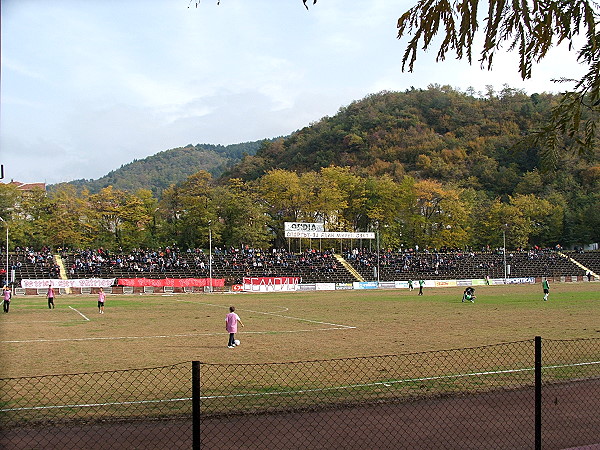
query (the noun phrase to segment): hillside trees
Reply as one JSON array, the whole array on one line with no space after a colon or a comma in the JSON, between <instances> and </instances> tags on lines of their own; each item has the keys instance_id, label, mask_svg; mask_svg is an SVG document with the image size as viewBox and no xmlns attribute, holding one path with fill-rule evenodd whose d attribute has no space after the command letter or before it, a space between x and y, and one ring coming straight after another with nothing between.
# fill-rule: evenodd
<instances>
[{"instance_id":1,"label":"hillside trees","mask_svg":"<svg viewBox=\"0 0 600 450\"><path fill-rule=\"evenodd\" d=\"M432 86L426 90L411 89L403 93L381 92L352 103L316 126L306 127L289 137L263 143L257 156L249 156L226 177L215 180L209 172L199 169L181 181L170 185L158 196L149 190L124 190L111 185L97 192L75 191L72 184L54 186L47 196L41 191L19 191L15 185L0 185L1 215L10 223L12 245L124 248L178 245L182 249L208 246L209 226L215 246L263 245L288 246L292 241L284 238L284 221L324 221L328 231L377 231L382 246L394 248L491 247L501 246L504 230L510 249L519 246L577 245L599 241L600 181L600 152L582 156L561 154L558 170L542 170L539 148L515 153L511 144L539 122L557 100L557 96L542 94L529 96L506 87L498 92L490 88L483 99L442 86ZM332 161L352 161L352 165L320 164ZM319 160L314 169L297 164ZM322 147L317 160L310 152ZM337 247L339 243L319 242ZM303 248L314 243L302 242Z\"/></svg>"},{"instance_id":2,"label":"hillside trees","mask_svg":"<svg viewBox=\"0 0 600 450\"><path fill-rule=\"evenodd\" d=\"M465 58L468 62L472 62L476 37L480 31L479 20L484 17L483 44L479 59L481 65L491 69L497 51L507 42L509 50L517 50L519 57L519 73L524 80L531 77L533 64L544 58L553 46L566 41L572 49L575 36L584 36L584 42L577 52L577 60L589 69L580 80L560 80L564 82L570 81L573 87L562 95L545 123L532 134L529 144L540 147L544 156L555 161L564 144L585 153L593 153L599 140L597 128L600 115L600 33L595 27L599 21L598 4L591 0L575 0L561 1L547 0L536 2L507 2L499 0L488 0L485 16L480 15L479 8L483 2L476 0L449 2L442 0L419 0L417 4L398 19L398 38L410 36L402 59L402 69L412 71L419 51L438 44L437 61L444 60L448 52L453 51L459 59ZM441 31L442 39L434 39Z\"/></svg>"},{"instance_id":3,"label":"hillside trees","mask_svg":"<svg viewBox=\"0 0 600 450\"><path fill-rule=\"evenodd\" d=\"M15 213L16 206L18 205L21 194L16 185L0 183L0 216L7 222L9 222Z\"/></svg>"},{"instance_id":4,"label":"hillside trees","mask_svg":"<svg viewBox=\"0 0 600 450\"><path fill-rule=\"evenodd\" d=\"M112 185L115 189L135 192L141 189L150 189L155 197L160 198L163 191L173 184L181 183L189 176L200 170L205 170L214 177L220 177L226 169L239 162L244 155L253 155L262 144L262 140L225 146L207 144L189 145L160 152L146 158L134 161L119 168L96 180L77 180L70 183L80 189L86 188L93 193L97 193L101 189ZM56 188L52 185L50 190Z\"/></svg>"},{"instance_id":5,"label":"hillside trees","mask_svg":"<svg viewBox=\"0 0 600 450\"><path fill-rule=\"evenodd\" d=\"M47 243L50 239L48 232L47 225L52 216L51 200L45 195L44 189L39 188L35 188L18 196L17 201L13 208L11 219L9 223L13 242L26 242L30 245L40 248Z\"/></svg>"},{"instance_id":6,"label":"hillside trees","mask_svg":"<svg viewBox=\"0 0 600 450\"><path fill-rule=\"evenodd\" d=\"M146 206L139 196L115 189L111 185L97 193L89 196L89 216L98 228L98 236L96 240L100 245L110 248L122 248L131 249L143 244L148 225L152 219L151 212L147 210ZM147 191L142 195L147 197Z\"/></svg>"},{"instance_id":7,"label":"hillside trees","mask_svg":"<svg viewBox=\"0 0 600 450\"><path fill-rule=\"evenodd\" d=\"M253 186L238 179L232 179L224 186L215 187L214 198L216 209L216 214L218 218L217 225L220 230L221 239L217 243L226 247L239 247L242 243L255 248L268 248L272 237L269 231L269 221L264 203Z\"/></svg>"},{"instance_id":8,"label":"hillside trees","mask_svg":"<svg viewBox=\"0 0 600 450\"><path fill-rule=\"evenodd\" d=\"M216 207L213 197L214 190L212 184L212 177L207 171L200 171L188 177L179 187L172 188L176 194L175 198L164 197L162 202L170 202L170 215L167 219L173 225L176 238L175 243L183 248L208 247L209 235L209 226L213 225L211 231L215 240L219 241L220 229L217 224Z\"/></svg>"},{"instance_id":9,"label":"hillside trees","mask_svg":"<svg viewBox=\"0 0 600 450\"><path fill-rule=\"evenodd\" d=\"M90 214L89 206L86 201L90 194L86 190L80 196L73 185L63 183L56 188L49 196L51 202L52 214L51 220L47 220L47 232L55 244L63 248L85 248L94 241L94 236L97 234L98 228L91 219Z\"/></svg>"},{"instance_id":10,"label":"hillside trees","mask_svg":"<svg viewBox=\"0 0 600 450\"><path fill-rule=\"evenodd\" d=\"M579 239L597 239L600 226L598 191L576 193L572 198L556 190L547 195L531 191L540 190L537 176L525 176L520 193L491 199L485 192L432 180L419 180L406 176L399 182L388 176L359 176L346 168L331 166L320 170L301 173L279 169L272 170L254 182L231 179L225 184L215 186L209 173L200 171L182 183L168 188L159 202L147 189L133 194L108 187L93 195L85 191L77 193L67 184L46 197L43 192L19 192L6 188L0 189L0 202L14 201L13 207L7 207L13 245L40 247L44 245L73 248L102 247L109 249L155 248L175 245L183 249L209 247L209 228L215 246L237 247L245 245L259 247L291 245L284 237L283 223L287 221L324 222L328 231L376 231L382 248L470 248L500 247L504 230L510 248L538 245L543 247L561 243L566 235L575 242ZM324 241L318 245L337 246L335 242ZM302 246L317 244L305 242Z\"/></svg>"},{"instance_id":11,"label":"hillside trees","mask_svg":"<svg viewBox=\"0 0 600 450\"><path fill-rule=\"evenodd\" d=\"M425 89L411 89L404 92L382 92L370 95L343 108L334 116L297 131L288 138L263 144L255 156L247 156L238 167L232 170L232 175L247 181L261 177L270 169L277 168L299 172L316 171L329 166L352 167L362 175L389 175L398 182L405 175L421 178L434 178L449 182L462 182L475 171L481 173L481 186L486 189L498 189L494 194L510 194L511 184L522 171L530 171L540 167L540 152L538 147L533 146L517 153L513 150L515 143L538 126L559 98L549 94L527 95L520 91L506 87L483 98L457 91L447 86L432 85Z\"/></svg>"}]
</instances>

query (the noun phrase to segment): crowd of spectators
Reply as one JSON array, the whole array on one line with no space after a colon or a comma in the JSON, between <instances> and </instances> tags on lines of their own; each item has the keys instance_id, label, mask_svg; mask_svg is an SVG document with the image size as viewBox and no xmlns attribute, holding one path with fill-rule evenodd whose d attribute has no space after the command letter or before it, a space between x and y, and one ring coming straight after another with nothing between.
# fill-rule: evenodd
<instances>
[{"instance_id":1,"label":"crowd of spectators","mask_svg":"<svg viewBox=\"0 0 600 450\"><path fill-rule=\"evenodd\" d=\"M334 272L338 267L337 261L334 256L332 251L328 250L324 251L318 251L314 249L308 249L298 255L283 249L274 248L270 250L257 249L246 247L243 248L215 249L213 260L213 264L219 267L238 269L243 269L248 275L256 271L260 271L264 272L265 276L274 276L282 271L291 270L302 268L322 272Z\"/></svg>"},{"instance_id":2,"label":"crowd of spectators","mask_svg":"<svg viewBox=\"0 0 600 450\"><path fill-rule=\"evenodd\" d=\"M348 272L336 258L333 250L306 249L298 254L282 248L260 249L246 246L225 248L213 247L211 263L208 253L201 249L182 250L175 245L160 249L135 249L128 252L107 250L102 248L78 250L58 249L55 253L46 247L39 250L17 247L11 255L10 268L20 271L25 264L35 276L54 278L60 277L60 269L54 259L54 253L60 254L69 278L106 277L208 277L211 269L213 277L226 278L229 283L239 283L244 276L294 276L322 278L348 276ZM480 252L445 248L437 250L421 250L415 249L383 249L378 252L363 248L346 249L342 252L345 260L367 279L372 279L375 267L390 280L403 280L417 275L421 277L442 278L446 275L468 272L493 276L501 273L505 267L504 262L515 267L529 263L541 266L548 274L554 266L565 261L554 249L519 249L507 253L505 258L502 248L492 249L487 248Z\"/></svg>"},{"instance_id":3,"label":"crowd of spectators","mask_svg":"<svg viewBox=\"0 0 600 450\"><path fill-rule=\"evenodd\" d=\"M457 267L457 262L475 254L462 252L450 253L426 252L419 253L411 250L396 252L387 249L378 253L364 249L353 249L344 255L347 260L359 268L364 268L368 269L378 267L382 270L391 269L398 273L405 272L433 273L437 274L444 271L448 271Z\"/></svg>"},{"instance_id":4,"label":"crowd of spectators","mask_svg":"<svg viewBox=\"0 0 600 450\"><path fill-rule=\"evenodd\" d=\"M157 275L172 276L208 277L211 268L215 275L219 272L240 276L279 276L300 271L313 271L323 273L333 273L338 270L339 265L332 251L319 251L312 249L306 250L299 255L280 248L267 250L252 248L247 246L236 248L214 248L212 252L212 265L206 251L201 249L190 249L183 251L175 246L157 250L143 249L135 249L129 252L111 252L101 248L61 252L70 277L95 276L120 276L127 273L137 276Z\"/></svg>"},{"instance_id":5,"label":"crowd of spectators","mask_svg":"<svg viewBox=\"0 0 600 450\"><path fill-rule=\"evenodd\" d=\"M345 258L362 274L371 274L376 266L380 270L380 279L395 280L409 279L416 277L427 277L439 279L463 277L470 278L493 277L503 277L506 269L509 275L520 276L546 276L579 274L576 266L563 257L554 249L544 249L536 247L531 249L519 249L509 252L505 256L502 248L492 249L487 248L480 252L455 250L450 252L444 251L448 249L417 251L413 249L394 251L389 249L380 251L379 253L363 249L354 249L345 253Z\"/></svg>"},{"instance_id":6,"label":"crowd of spectators","mask_svg":"<svg viewBox=\"0 0 600 450\"><path fill-rule=\"evenodd\" d=\"M60 268L54 259L54 255L50 248L45 246L38 251L28 247L21 247L17 246L14 251L14 252L9 255L9 265L11 270L20 271L22 270L24 266L27 266L32 272L48 278L58 278L60 274Z\"/></svg>"},{"instance_id":7,"label":"crowd of spectators","mask_svg":"<svg viewBox=\"0 0 600 450\"><path fill-rule=\"evenodd\" d=\"M197 255L191 258L191 265L188 258L182 258L179 250L175 247L167 247L163 249L156 250L140 249L135 249L130 252L111 252L102 248L94 250L89 249L72 252L66 252L62 258L68 262L68 270L71 277L83 274L94 276L107 276L128 272L136 274L149 273L187 272L192 267L204 268L204 261Z\"/></svg>"}]
</instances>

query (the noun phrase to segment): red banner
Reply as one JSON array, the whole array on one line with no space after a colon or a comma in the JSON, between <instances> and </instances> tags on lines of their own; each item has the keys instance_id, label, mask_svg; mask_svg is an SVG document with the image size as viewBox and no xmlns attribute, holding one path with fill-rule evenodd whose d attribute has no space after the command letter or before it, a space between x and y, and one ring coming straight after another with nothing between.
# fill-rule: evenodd
<instances>
[{"instance_id":1,"label":"red banner","mask_svg":"<svg viewBox=\"0 0 600 450\"><path fill-rule=\"evenodd\" d=\"M178 278L174 279L170 278L160 279L136 278L131 278L127 279L118 279L117 284L123 286L144 287L142 286L162 287L166 286L179 287L202 287L206 286L223 287L225 283L225 279L212 279L212 284L210 278L184 278L182 279Z\"/></svg>"}]
</instances>

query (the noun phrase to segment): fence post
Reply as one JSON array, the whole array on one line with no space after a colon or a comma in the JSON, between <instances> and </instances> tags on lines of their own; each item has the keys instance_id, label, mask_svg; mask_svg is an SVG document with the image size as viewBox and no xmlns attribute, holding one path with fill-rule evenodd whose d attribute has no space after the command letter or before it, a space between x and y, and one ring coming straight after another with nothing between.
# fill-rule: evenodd
<instances>
[{"instance_id":1,"label":"fence post","mask_svg":"<svg viewBox=\"0 0 600 450\"><path fill-rule=\"evenodd\" d=\"M192 434L193 432L192 440L193 450L199 450L201 447L201 440L200 417L201 412L200 407L201 386L200 381L200 371L201 363L198 361L192 361L192 419L193 423Z\"/></svg>"},{"instance_id":2,"label":"fence post","mask_svg":"<svg viewBox=\"0 0 600 450\"><path fill-rule=\"evenodd\" d=\"M542 450L542 338L539 336L535 336L535 360L534 364L535 402L535 444L534 448L537 450Z\"/></svg>"}]
</instances>

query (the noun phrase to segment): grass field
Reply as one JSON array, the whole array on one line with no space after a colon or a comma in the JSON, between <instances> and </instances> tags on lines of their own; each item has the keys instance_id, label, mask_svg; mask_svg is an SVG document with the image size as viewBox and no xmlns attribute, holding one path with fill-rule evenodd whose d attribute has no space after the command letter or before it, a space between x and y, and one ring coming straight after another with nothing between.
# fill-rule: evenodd
<instances>
[{"instance_id":1,"label":"grass field","mask_svg":"<svg viewBox=\"0 0 600 450\"><path fill-rule=\"evenodd\" d=\"M56 309L48 310L44 296L14 297L9 314L0 315L1 378L12 377L85 372L161 366L194 360L210 363L247 363L280 362L397 354L469 347L532 339L536 334L548 339L600 338L600 283L557 283L552 285L549 302L543 302L540 285L491 286L477 287L477 303L461 303L462 288L426 289L423 297L417 296L417 291L393 290L337 291L294 293L241 294L107 295L105 315L98 314L95 296L59 296L55 301ZM232 303L246 326L237 334L242 343L238 348L228 350L223 318Z\"/></svg>"}]
</instances>

